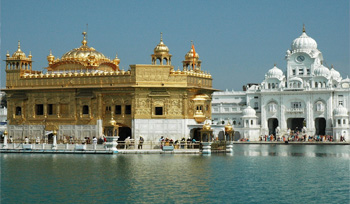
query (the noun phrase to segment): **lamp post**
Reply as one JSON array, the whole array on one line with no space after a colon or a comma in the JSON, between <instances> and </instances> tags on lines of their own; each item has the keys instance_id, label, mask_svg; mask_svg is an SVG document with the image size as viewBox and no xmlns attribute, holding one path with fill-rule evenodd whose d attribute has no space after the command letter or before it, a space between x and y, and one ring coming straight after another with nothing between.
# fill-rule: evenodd
<instances>
[{"instance_id":1,"label":"lamp post","mask_svg":"<svg viewBox=\"0 0 350 204\"><path fill-rule=\"evenodd\" d=\"M233 151L233 139L234 131L232 126L229 122L225 127L225 134L226 148L226 152L228 153L232 153Z\"/></svg>"},{"instance_id":2,"label":"lamp post","mask_svg":"<svg viewBox=\"0 0 350 204\"><path fill-rule=\"evenodd\" d=\"M4 134L4 139L3 148L6 149L8 148L7 139L7 135L8 133L6 129L3 134Z\"/></svg>"},{"instance_id":3,"label":"lamp post","mask_svg":"<svg viewBox=\"0 0 350 204\"><path fill-rule=\"evenodd\" d=\"M201 135L201 143L203 147L202 152L202 154L211 154L211 150L212 138L213 131L209 123L205 123L200 131Z\"/></svg>"},{"instance_id":4,"label":"lamp post","mask_svg":"<svg viewBox=\"0 0 350 204\"><path fill-rule=\"evenodd\" d=\"M115 120L113 118L113 111L111 114L111 120L109 122L109 126L112 130L112 134L113 135L109 136L107 134L106 139L107 140L105 145L106 149L113 151L113 153L117 153L118 151L117 147L118 143L117 141L119 137L118 135L119 133L118 131L119 125L117 125ZM114 136L115 130L117 130L116 132L116 136Z\"/></svg>"}]
</instances>

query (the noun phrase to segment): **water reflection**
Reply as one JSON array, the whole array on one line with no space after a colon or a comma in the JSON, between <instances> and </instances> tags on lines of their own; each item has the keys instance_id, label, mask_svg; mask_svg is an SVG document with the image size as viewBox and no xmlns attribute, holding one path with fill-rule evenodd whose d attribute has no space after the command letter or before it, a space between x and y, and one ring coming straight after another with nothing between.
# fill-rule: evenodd
<instances>
[{"instance_id":1,"label":"water reflection","mask_svg":"<svg viewBox=\"0 0 350 204\"><path fill-rule=\"evenodd\" d=\"M298 146L294 145L255 145L249 145L249 148L246 148L246 144L243 148L239 145L235 145L233 149L234 151L234 155L239 156L237 155L246 156L263 156L267 157L269 156L292 157L341 157L350 158L350 153L346 150L348 146L341 146L340 152L334 152L334 145L332 151L329 151L325 146L321 149L315 145L305 146L307 145L302 145Z\"/></svg>"},{"instance_id":2,"label":"water reflection","mask_svg":"<svg viewBox=\"0 0 350 204\"><path fill-rule=\"evenodd\" d=\"M325 146L269 145L233 145L234 152L230 154L194 155L138 155L69 155L29 154L0 154L1 174L1 193L2 203L37 203L41 202L74 203L201 203L284 203L279 199L284 198L293 199L292 203L311 203L317 201L321 203L348 203L349 157L349 146ZM321 196L320 192L324 192L325 186L332 186ZM267 193L266 189L272 192L278 192L279 197L272 193Z\"/></svg>"}]
</instances>

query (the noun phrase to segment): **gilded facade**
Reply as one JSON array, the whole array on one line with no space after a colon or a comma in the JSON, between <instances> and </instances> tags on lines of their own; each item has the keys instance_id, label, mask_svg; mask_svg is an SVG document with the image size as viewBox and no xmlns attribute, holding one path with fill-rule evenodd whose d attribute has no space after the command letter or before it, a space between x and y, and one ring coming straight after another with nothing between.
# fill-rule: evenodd
<instances>
[{"instance_id":1,"label":"gilded facade","mask_svg":"<svg viewBox=\"0 0 350 204\"><path fill-rule=\"evenodd\" d=\"M59 140L64 140L70 137L81 139L87 137L101 137L105 135L119 135L121 140L127 137L136 138L142 135L146 140L156 140L161 136L177 139L184 137L196 137L191 129L201 127L204 121L211 119L211 96L213 92L211 75L201 70L201 62L193 46L185 56L182 70L175 70L171 63L171 55L162 38L151 56L151 64L147 65L138 64L130 65L130 69L126 71L119 69L120 60L117 56L111 60L95 49L87 45L86 35L84 31L81 46L65 53L61 58L53 56L51 51L47 57L48 65L46 72L32 70L32 54L27 55L21 50L20 42L17 49L12 56L7 52L6 59L6 87L5 91L8 97L8 122L9 136L20 138L27 136L31 138L45 138L47 131L57 130Z\"/></svg>"}]
</instances>

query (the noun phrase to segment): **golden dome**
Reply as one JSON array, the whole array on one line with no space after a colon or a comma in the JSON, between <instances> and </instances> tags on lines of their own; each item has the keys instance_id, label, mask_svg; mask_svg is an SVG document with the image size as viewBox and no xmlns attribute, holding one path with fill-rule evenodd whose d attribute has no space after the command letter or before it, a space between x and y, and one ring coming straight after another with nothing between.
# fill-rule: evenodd
<instances>
[{"instance_id":1,"label":"golden dome","mask_svg":"<svg viewBox=\"0 0 350 204\"><path fill-rule=\"evenodd\" d=\"M212 129L211 128L211 127L209 123L206 123L204 124L202 129L207 131Z\"/></svg>"},{"instance_id":2,"label":"golden dome","mask_svg":"<svg viewBox=\"0 0 350 204\"><path fill-rule=\"evenodd\" d=\"M47 57L48 62L51 63L53 62L55 58L52 54L52 52L50 49L50 53Z\"/></svg>"},{"instance_id":3,"label":"golden dome","mask_svg":"<svg viewBox=\"0 0 350 204\"><path fill-rule=\"evenodd\" d=\"M111 119L109 122L110 125L112 126L116 125L116 122L112 116Z\"/></svg>"},{"instance_id":4,"label":"golden dome","mask_svg":"<svg viewBox=\"0 0 350 204\"><path fill-rule=\"evenodd\" d=\"M233 131L233 128L231 124L229 122L225 127L225 132L228 133Z\"/></svg>"},{"instance_id":5,"label":"golden dome","mask_svg":"<svg viewBox=\"0 0 350 204\"><path fill-rule=\"evenodd\" d=\"M154 49L154 53L167 52L169 52L169 48L163 43L162 34L161 32L161 37L160 42Z\"/></svg>"},{"instance_id":6,"label":"golden dome","mask_svg":"<svg viewBox=\"0 0 350 204\"><path fill-rule=\"evenodd\" d=\"M192 45L190 51L186 53L185 58L185 60L193 60L193 58L197 59L198 61L199 57L199 54L193 50L193 47ZM195 58L194 55L194 51L195 53ZM191 44L193 45L193 43Z\"/></svg>"},{"instance_id":7,"label":"golden dome","mask_svg":"<svg viewBox=\"0 0 350 204\"><path fill-rule=\"evenodd\" d=\"M116 53L115 59L114 57L113 61L115 65L119 65L120 61L120 60L117 55Z\"/></svg>"},{"instance_id":8,"label":"golden dome","mask_svg":"<svg viewBox=\"0 0 350 204\"><path fill-rule=\"evenodd\" d=\"M24 57L25 59L26 56L24 52L22 50L21 52L20 45L20 41L18 41L18 50L17 51L13 53L12 57Z\"/></svg>"},{"instance_id":9,"label":"golden dome","mask_svg":"<svg viewBox=\"0 0 350 204\"><path fill-rule=\"evenodd\" d=\"M83 61L87 60L88 59L93 59L97 60L102 59L107 59L103 54L97 51L92 47L88 47L87 44L86 36L86 32L83 32L84 37L82 43L82 45L78 48L76 48L66 53L62 56L61 60L70 60L77 59Z\"/></svg>"}]
</instances>

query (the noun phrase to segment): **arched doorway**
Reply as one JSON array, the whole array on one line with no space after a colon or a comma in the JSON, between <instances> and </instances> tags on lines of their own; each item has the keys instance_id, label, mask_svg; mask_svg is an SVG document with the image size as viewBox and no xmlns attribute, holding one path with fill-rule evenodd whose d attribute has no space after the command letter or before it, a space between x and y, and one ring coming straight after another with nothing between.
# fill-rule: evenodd
<instances>
[{"instance_id":1,"label":"arched doorway","mask_svg":"<svg viewBox=\"0 0 350 204\"><path fill-rule=\"evenodd\" d=\"M276 135L276 129L278 126L278 119L276 118L270 118L268 121L269 135L274 134L272 135Z\"/></svg>"},{"instance_id":2,"label":"arched doorway","mask_svg":"<svg viewBox=\"0 0 350 204\"><path fill-rule=\"evenodd\" d=\"M200 132L201 128L194 128L192 129L191 129L190 133L191 139L195 139L196 141L200 141Z\"/></svg>"},{"instance_id":3,"label":"arched doorway","mask_svg":"<svg viewBox=\"0 0 350 204\"><path fill-rule=\"evenodd\" d=\"M224 138L225 135L224 131L220 131L218 135L218 140L225 140L225 136Z\"/></svg>"},{"instance_id":4,"label":"arched doorway","mask_svg":"<svg viewBox=\"0 0 350 204\"><path fill-rule=\"evenodd\" d=\"M119 127L119 133L118 137L119 135L118 141L125 141L126 138L129 137L131 138L132 134L131 136L131 128L127 127Z\"/></svg>"},{"instance_id":5,"label":"arched doorway","mask_svg":"<svg viewBox=\"0 0 350 204\"><path fill-rule=\"evenodd\" d=\"M238 141L241 137L241 135L239 131L235 131L234 134L233 140L236 141Z\"/></svg>"},{"instance_id":6,"label":"arched doorway","mask_svg":"<svg viewBox=\"0 0 350 204\"><path fill-rule=\"evenodd\" d=\"M287 127L293 131L301 131L304 125L304 122L305 118L289 118L287 121Z\"/></svg>"},{"instance_id":7,"label":"arched doorway","mask_svg":"<svg viewBox=\"0 0 350 204\"><path fill-rule=\"evenodd\" d=\"M326 123L326 122L325 118L316 118L315 121L316 135L325 135Z\"/></svg>"}]
</instances>

